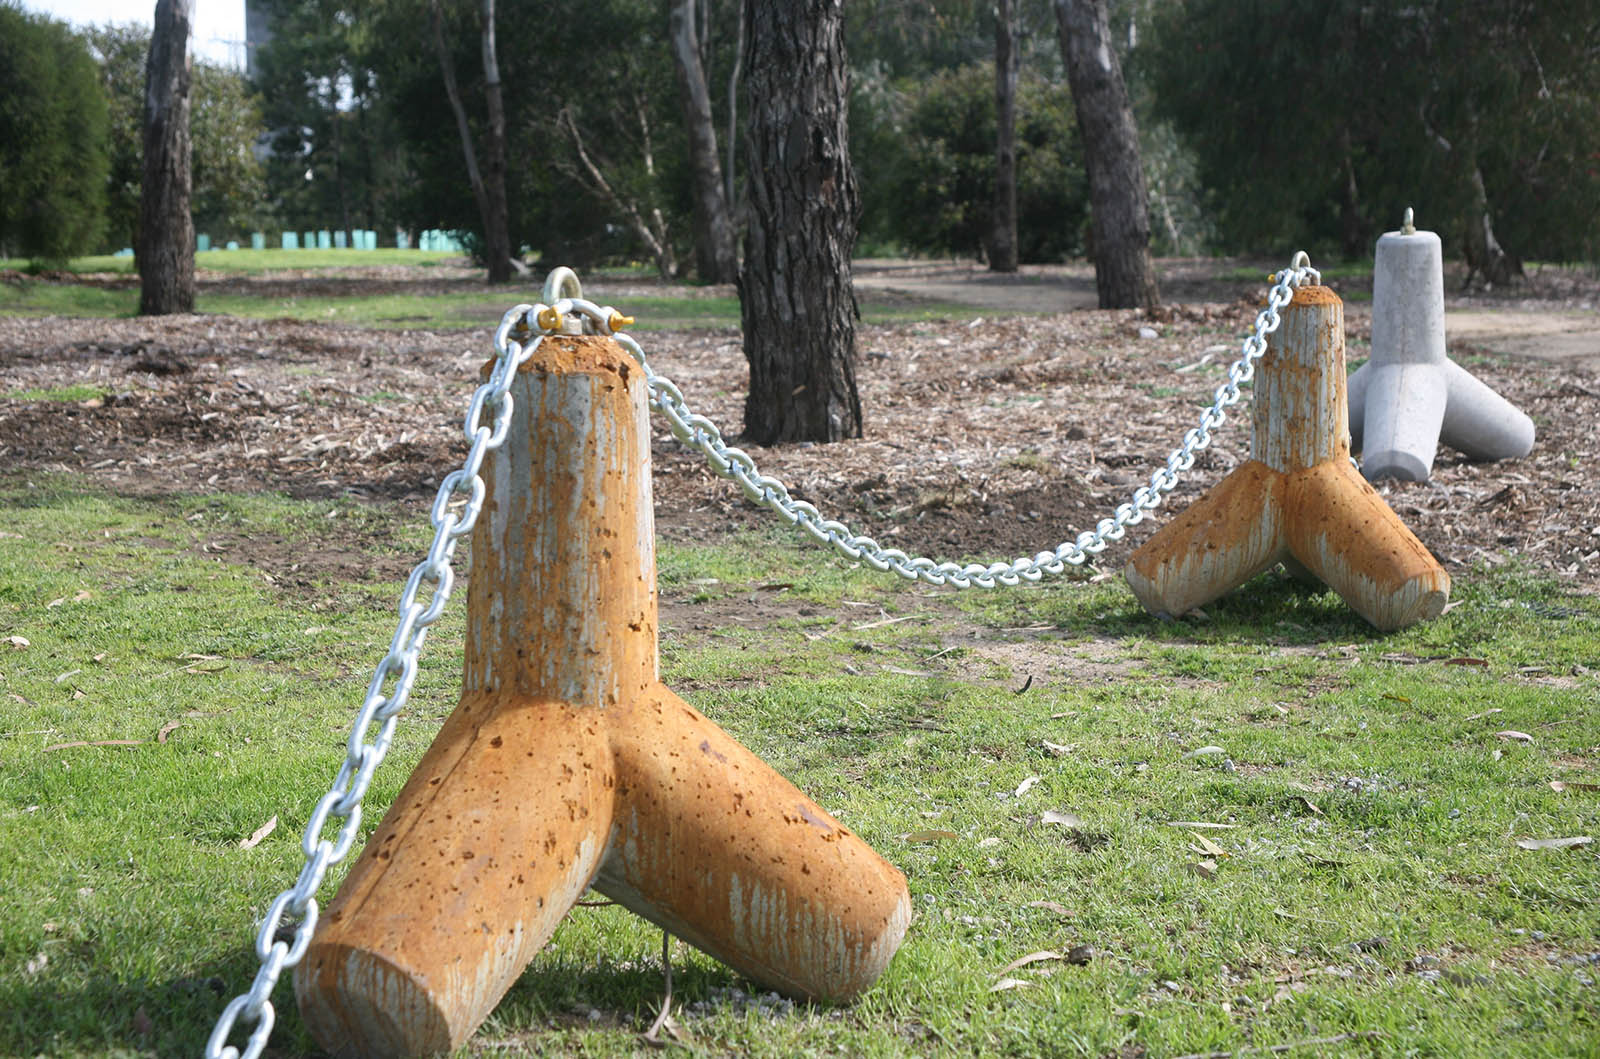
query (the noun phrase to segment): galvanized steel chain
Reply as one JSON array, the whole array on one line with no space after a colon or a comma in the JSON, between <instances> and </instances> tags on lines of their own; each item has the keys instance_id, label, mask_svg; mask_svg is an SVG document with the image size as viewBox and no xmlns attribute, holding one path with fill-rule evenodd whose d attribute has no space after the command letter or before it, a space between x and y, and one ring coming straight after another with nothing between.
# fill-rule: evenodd
<instances>
[{"instance_id":1,"label":"galvanized steel chain","mask_svg":"<svg viewBox=\"0 0 1600 1059\"><path fill-rule=\"evenodd\" d=\"M488 380L473 393L464 425L470 450L463 464L442 480L429 516L437 532L425 559L413 569L399 601L400 621L386 654L377 665L347 741L347 754L331 787L312 810L300 844L306 861L295 884L273 899L254 939L259 968L249 990L233 999L220 1015L205 1046L205 1059L256 1059L265 1048L276 1019L270 997L282 973L303 959L318 923L317 895L327 871L346 859L360 831L363 799L376 770L390 749L399 717L417 678L420 652L430 627L440 619L455 583L452 563L459 540L474 529L487 493L480 473L486 456L505 442L514 406L509 389L519 367L535 352L543 335L584 331L613 336L646 372L651 404L665 416L675 438L702 451L715 473L738 484L745 495L850 559L913 580L961 588L1015 585L1082 564L1159 505L1226 417L1223 410L1238 401L1240 384L1248 381L1296 286L1321 277L1301 251L1288 269L1277 272L1267 302L1211 405L1164 465L1107 519L1052 550L1007 562L959 564L911 557L822 516L813 504L793 498L780 480L761 473L747 452L726 444L714 422L690 410L678 386L652 369L640 345L618 329L633 322L613 309L582 299L576 275L559 268L546 280L543 304L516 306L504 315L495 335L496 358ZM251 1028L243 1051L227 1042L239 1022ZM343 821L333 838L323 835L332 817Z\"/></svg>"},{"instance_id":2,"label":"galvanized steel chain","mask_svg":"<svg viewBox=\"0 0 1600 1059\"><path fill-rule=\"evenodd\" d=\"M360 831L363 798L376 770L390 749L398 720L417 678L419 654L431 626L440 619L455 582L452 562L459 540L474 529L487 493L480 473L486 456L502 444L510 426L514 402L508 390L520 366L536 351L542 335L525 346L518 340L530 337L524 320L531 306L519 305L504 316L495 334L496 359L488 380L477 388L468 407L464 429L471 448L462 466L443 478L430 512L436 534L425 559L412 570L399 602L400 620L388 650L376 668L348 739L346 757L331 787L313 809L301 840L305 863L294 886L280 893L271 903L254 940L259 969L249 991L234 998L222 1012L205 1046L205 1059L255 1059L265 1047L276 1019L270 996L283 971L296 965L307 951L318 920L317 893L328 870L346 858ZM227 1042L237 1022L253 1027L242 1052ZM323 835L331 817L342 821L333 837Z\"/></svg>"},{"instance_id":3,"label":"galvanized steel chain","mask_svg":"<svg viewBox=\"0 0 1600 1059\"><path fill-rule=\"evenodd\" d=\"M910 556L898 548L885 548L868 535L854 533L840 521L824 518L814 504L793 498L782 481L761 473L749 453L725 443L715 423L690 409L677 385L653 370L638 343L613 329L628 318L577 297L556 300L553 306L536 306L537 326L548 331L567 325L568 316L579 312L590 329L613 337L639 362L647 377L652 405L664 415L675 438L701 451L717 475L735 482L750 501L764 505L792 525L851 560L916 581L959 588L1012 586L1063 573L1068 566L1079 566L1124 536L1126 527L1140 523L1178 483L1181 475L1193 466L1196 452L1209 446L1212 432L1226 421L1225 409L1239 401L1240 385L1252 379L1256 361L1266 352L1267 337L1281 325L1280 311L1292 300L1294 288L1306 282L1320 283L1320 276L1303 250L1295 255L1289 267L1273 274L1266 307L1257 315L1251 334L1243 340L1240 357L1227 370L1227 380L1215 390L1213 404L1202 412L1198 425L1186 432L1180 445L1132 496L1096 525L1050 550L1008 561L960 564ZM577 289L576 277L562 268L550 276L557 289Z\"/></svg>"}]
</instances>

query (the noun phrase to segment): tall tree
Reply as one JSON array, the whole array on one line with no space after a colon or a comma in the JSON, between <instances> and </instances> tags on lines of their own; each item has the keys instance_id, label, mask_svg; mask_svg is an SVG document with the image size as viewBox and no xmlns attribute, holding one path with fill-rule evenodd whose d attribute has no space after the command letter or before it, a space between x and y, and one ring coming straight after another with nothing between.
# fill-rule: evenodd
<instances>
[{"instance_id":1,"label":"tall tree","mask_svg":"<svg viewBox=\"0 0 1600 1059\"><path fill-rule=\"evenodd\" d=\"M759 445L790 441L833 441L862 435L862 416L855 378L855 305L850 262L858 225L859 195L849 155L847 126L848 72L845 53L843 0L744 0L750 38L747 143L750 215L740 289L745 355L750 367L750 388L745 407L745 437Z\"/></svg>"},{"instance_id":2,"label":"tall tree","mask_svg":"<svg viewBox=\"0 0 1600 1059\"><path fill-rule=\"evenodd\" d=\"M107 159L105 147L107 108L96 81L96 71L88 50L66 25L3 2L0 6L0 257L21 254L45 261L58 261L92 248L103 227Z\"/></svg>"},{"instance_id":3,"label":"tall tree","mask_svg":"<svg viewBox=\"0 0 1600 1059\"><path fill-rule=\"evenodd\" d=\"M709 88L704 64L697 16L702 0L673 0L670 18L670 34L683 104L693 196L692 214L696 268L702 282L733 283L737 277L737 259L734 241L734 229L724 189Z\"/></svg>"},{"instance_id":4,"label":"tall tree","mask_svg":"<svg viewBox=\"0 0 1600 1059\"><path fill-rule=\"evenodd\" d=\"M1015 272L1018 268L1016 156L1016 101L1019 66L1016 42L1018 25L1015 0L997 0L995 11L995 51L996 145L995 182L991 237L989 241L989 269L999 272Z\"/></svg>"},{"instance_id":5,"label":"tall tree","mask_svg":"<svg viewBox=\"0 0 1600 1059\"><path fill-rule=\"evenodd\" d=\"M191 148L189 131L191 74L188 44L192 15L192 0L157 0L146 75L143 170L140 224L135 250L141 284L140 315L156 315L193 312L195 302L194 233L190 210L191 190Z\"/></svg>"},{"instance_id":6,"label":"tall tree","mask_svg":"<svg viewBox=\"0 0 1600 1059\"><path fill-rule=\"evenodd\" d=\"M496 284L510 282L512 269L508 228L508 210L505 185L505 117L495 38L495 0L481 0L480 15L481 53L485 76L485 97L489 117L487 173L480 169L451 54L445 38L440 0L430 0L433 39L446 89L456 121L469 181L484 225L484 246L489 282Z\"/></svg>"},{"instance_id":7,"label":"tall tree","mask_svg":"<svg viewBox=\"0 0 1600 1059\"><path fill-rule=\"evenodd\" d=\"M1098 302L1101 308L1149 307L1159 303L1159 294L1149 251L1150 231L1137 127L1109 27L1107 0L1054 0L1061 46L1076 110L1090 184L1091 222Z\"/></svg>"}]
</instances>

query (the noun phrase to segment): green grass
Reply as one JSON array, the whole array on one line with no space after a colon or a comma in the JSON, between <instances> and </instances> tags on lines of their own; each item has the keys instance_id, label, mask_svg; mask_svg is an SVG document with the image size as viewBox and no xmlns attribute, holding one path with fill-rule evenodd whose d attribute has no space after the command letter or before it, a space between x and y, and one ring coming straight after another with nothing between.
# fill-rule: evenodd
<instances>
[{"instance_id":1,"label":"green grass","mask_svg":"<svg viewBox=\"0 0 1600 1059\"><path fill-rule=\"evenodd\" d=\"M282 298L255 295L199 293L196 311L255 319L290 319L378 328L482 328L496 323L505 311L519 302L537 300L538 292L532 285L493 292L476 291L435 294L346 295ZM136 315L139 295L137 287L111 288L80 284L25 281L0 285L0 315L111 318ZM737 297L649 297L628 298L620 308L637 318L636 330L739 327L740 309ZM863 319L869 324L969 318L979 312L970 306L942 303L880 305L863 298Z\"/></svg>"},{"instance_id":2,"label":"green grass","mask_svg":"<svg viewBox=\"0 0 1600 1059\"><path fill-rule=\"evenodd\" d=\"M215 249L196 253L195 262L198 269L247 274L279 270L333 270L347 268L403 265L421 267L430 267L463 262L465 256L458 252L385 249L366 251L347 249L303 249L287 251L272 248L263 250L243 249L235 250ZM93 255L71 259L65 266L66 271L78 273L118 273L132 276L137 274L133 256ZM27 271L32 263L26 259L0 259L0 270Z\"/></svg>"},{"instance_id":3,"label":"green grass","mask_svg":"<svg viewBox=\"0 0 1600 1059\"><path fill-rule=\"evenodd\" d=\"M43 389L24 389L0 393L0 397L18 401L49 401L67 403L75 403L90 400L104 395L104 388L83 384L71 384L58 387Z\"/></svg>"},{"instance_id":4,"label":"green grass","mask_svg":"<svg viewBox=\"0 0 1600 1059\"><path fill-rule=\"evenodd\" d=\"M1168 1056L1377 1031L1383 1038L1292 1055L1544 1056L1596 1054L1600 866L1593 850L1523 851L1513 839L1597 834L1600 793L1551 790L1551 780L1594 782L1600 737L1595 660L1600 604L1510 565L1460 578L1449 614L1396 635L1378 635L1333 598L1266 575L1191 620L1159 623L1143 614L1119 579L956 596L870 574L775 530L708 545L662 542L663 679L850 825L907 874L917 918L884 978L853 1007L757 1009L729 991L751 988L722 966L677 943L675 993L697 1055ZM305 817L338 768L348 723L392 630L398 577L317 578L290 571L309 550L344 549L352 570L405 569L426 545L425 520L386 506L254 496L121 498L67 477L20 479L0 485L0 1054L59 1057L196 1055L223 1003L250 982L254 922L297 873ZM661 993L660 932L617 908L577 908L463 1055L635 1055ZM463 632L459 602L430 639L412 705L368 800L370 831L457 696ZM282 985L274 1055L315 1054ZM1048 958L1009 973L1029 986L990 992L1014 958L1093 946L1086 966ZM1200 833L1224 851L1211 878L1195 873L1200 839L1171 820L1231 825ZM241 537L277 544L248 566L207 545ZM275 815L278 829L252 850L238 843ZM1041 822L1045 809L1076 812L1081 829ZM913 843L908 833L948 829L956 839ZM50 747L124 738L142 745Z\"/></svg>"}]
</instances>

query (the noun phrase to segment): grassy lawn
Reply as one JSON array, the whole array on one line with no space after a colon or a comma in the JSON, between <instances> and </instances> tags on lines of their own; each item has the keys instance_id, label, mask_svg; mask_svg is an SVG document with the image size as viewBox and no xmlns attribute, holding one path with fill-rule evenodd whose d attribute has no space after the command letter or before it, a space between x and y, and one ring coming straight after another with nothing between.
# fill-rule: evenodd
<instances>
[{"instance_id":1,"label":"grassy lawn","mask_svg":"<svg viewBox=\"0 0 1600 1059\"><path fill-rule=\"evenodd\" d=\"M246 274L280 270L334 270L346 268L402 265L417 267L427 267L460 263L464 256L459 252L383 249L368 251L348 249L300 249L289 251L272 248L263 250L241 249L232 251L217 249L195 253L196 269ZM118 273L136 277L137 273L133 256L93 255L71 259L65 266L66 271L83 274L102 273ZM0 258L0 270L26 271L31 263L26 259Z\"/></svg>"},{"instance_id":2,"label":"grassy lawn","mask_svg":"<svg viewBox=\"0 0 1600 1059\"><path fill-rule=\"evenodd\" d=\"M917 917L883 980L852 1008L777 1003L681 943L674 946L676 1015L699 1055L1165 1056L1365 1035L1293 1055L1595 1055L1600 1048L1600 862L1594 847L1524 849L1517 840L1595 835L1600 819L1597 677L1600 602L1504 567L1460 578L1448 614L1400 634L1378 635L1328 594L1305 594L1268 575L1193 620L1166 624L1144 616L1119 577L961 597L858 570L777 530L712 545L662 543L663 679L829 808L908 875ZM426 545L426 518L381 505L231 495L131 500L66 477L22 479L0 482L0 1054L55 1057L196 1055L222 1006L252 978L254 923L300 869L300 830L340 764L348 724L391 633L402 576ZM660 932L615 908L577 908L463 1055L649 1055L640 1039L661 997ZM367 801L369 832L456 700L463 626L459 599L429 642L411 707ZM273 1055L315 1055L282 984ZM332 549L346 559L338 575L300 561ZM258 558L241 564L228 543L248 538ZM277 826L251 849L239 845L274 818Z\"/></svg>"},{"instance_id":3,"label":"grassy lawn","mask_svg":"<svg viewBox=\"0 0 1600 1059\"><path fill-rule=\"evenodd\" d=\"M520 301L537 301L539 294L536 284L490 293L477 291L440 294L397 294L352 297L347 295L281 298L256 295L199 293L197 311L253 319L289 319L367 327L422 329L467 328L480 329ZM118 288L25 281L0 285L0 314L18 316L133 317L137 312L139 294L136 287ZM626 310L638 320L635 330L738 327L741 313L737 298L729 296L628 296ZM870 324L1007 315L950 303L882 304L862 298L862 318Z\"/></svg>"}]
</instances>

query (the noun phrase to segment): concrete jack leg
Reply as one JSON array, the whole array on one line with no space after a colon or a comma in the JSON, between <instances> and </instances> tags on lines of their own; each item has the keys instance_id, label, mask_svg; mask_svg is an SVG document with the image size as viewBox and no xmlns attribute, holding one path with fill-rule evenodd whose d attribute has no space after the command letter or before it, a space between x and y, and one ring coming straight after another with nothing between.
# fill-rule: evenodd
<instances>
[{"instance_id":1,"label":"concrete jack leg","mask_svg":"<svg viewBox=\"0 0 1600 1059\"><path fill-rule=\"evenodd\" d=\"M1387 477L1413 481L1427 480L1440 441L1475 460L1517 459L1530 453L1535 437L1533 421L1504 398L1446 356L1441 243L1436 233L1411 229L1408 209L1407 230L1387 233L1378 240L1375 261L1371 359L1349 378L1349 421L1353 447L1362 453L1362 473L1370 480Z\"/></svg>"},{"instance_id":2,"label":"concrete jack leg","mask_svg":"<svg viewBox=\"0 0 1600 1059\"><path fill-rule=\"evenodd\" d=\"M1134 594L1151 614L1177 616L1215 600L1271 566L1282 562L1297 577L1313 577L1330 586L1365 619L1385 632L1439 615L1448 599L1450 580L1443 568L1351 465L1346 406L1342 304L1332 290L1310 285L1298 289L1257 370L1251 458L1150 538L1133 555L1125 574Z\"/></svg>"},{"instance_id":3,"label":"concrete jack leg","mask_svg":"<svg viewBox=\"0 0 1600 1059\"><path fill-rule=\"evenodd\" d=\"M513 384L514 415L507 441L486 463L487 501L473 537L462 699L364 849L324 916L294 980L303 1019L323 1048L342 1056L420 1056L453 1050L470 1037L590 885L767 987L798 997L847 1001L875 982L903 938L911 913L905 878L865 843L734 739L659 682L657 668L657 614L645 378L622 349L605 337L547 337Z\"/></svg>"}]
</instances>

